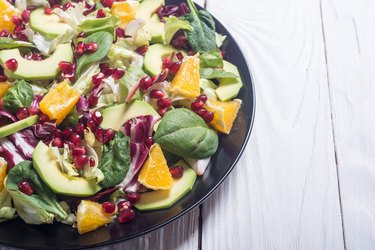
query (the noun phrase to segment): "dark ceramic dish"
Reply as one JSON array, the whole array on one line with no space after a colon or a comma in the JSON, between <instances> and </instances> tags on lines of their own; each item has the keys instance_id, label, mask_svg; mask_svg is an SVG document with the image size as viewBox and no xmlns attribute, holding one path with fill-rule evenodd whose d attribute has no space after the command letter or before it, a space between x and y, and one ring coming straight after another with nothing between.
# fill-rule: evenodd
<instances>
[{"instance_id":1,"label":"dark ceramic dish","mask_svg":"<svg viewBox=\"0 0 375 250\"><path fill-rule=\"evenodd\" d=\"M226 53L226 59L236 65L239 69L242 79L245 84L240 93L238 98L243 100L242 107L230 135L220 137L220 144L217 153L213 156L210 164L204 176L198 178L196 183L192 191L186 195L177 203L169 209L138 213L136 218L129 224L122 224L114 223L106 227L102 227L96 231L82 235L78 235L77 230L62 224L45 225L39 226L27 225L21 219L17 219L0 224L0 245L5 245L15 247L35 249L49 249L56 248L73 249L95 247L121 242L148 233L169 223L187 213L207 199L229 174L237 162L243 151L249 138L254 118L255 102L255 94L251 75L243 55L240 49L230 34L220 22L216 21L217 32L227 35L227 39L223 47ZM167 0L167 4L175 4L181 2L181 0Z\"/></svg>"}]
</instances>

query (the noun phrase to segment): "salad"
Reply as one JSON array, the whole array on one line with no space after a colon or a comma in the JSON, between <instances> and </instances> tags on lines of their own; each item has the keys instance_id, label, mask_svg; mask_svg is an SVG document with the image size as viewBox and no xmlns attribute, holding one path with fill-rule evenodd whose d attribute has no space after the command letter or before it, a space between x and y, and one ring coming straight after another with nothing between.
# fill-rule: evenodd
<instances>
[{"instance_id":1,"label":"salad","mask_svg":"<svg viewBox=\"0 0 375 250\"><path fill-rule=\"evenodd\" d=\"M191 0L175 5L165 5L164 0L123 1L105 0L80 0L72 2L64 0L0 0L0 223L18 217L28 224L48 224L59 222L75 227L81 235L113 222L128 223L143 211L169 208L192 189L198 176L203 175L211 157L218 149L218 134L229 134L241 105L241 100L235 99L243 85L237 67L226 60L224 52L220 49L226 37L216 32L213 17L206 11L197 9Z\"/></svg>"}]
</instances>

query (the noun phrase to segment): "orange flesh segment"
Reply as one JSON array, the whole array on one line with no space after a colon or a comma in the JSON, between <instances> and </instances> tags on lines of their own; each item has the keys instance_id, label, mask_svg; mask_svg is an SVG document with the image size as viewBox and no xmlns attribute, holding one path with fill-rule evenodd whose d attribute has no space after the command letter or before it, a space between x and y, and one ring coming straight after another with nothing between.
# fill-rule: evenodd
<instances>
[{"instance_id":1,"label":"orange flesh segment","mask_svg":"<svg viewBox=\"0 0 375 250\"><path fill-rule=\"evenodd\" d=\"M210 111L214 113L214 117L212 121L211 120L211 125L217 130L223 133L228 134L229 134L232 128L234 122L237 116L239 109L241 106L241 101L239 100L234 100L232 101L225 102L215 101L208 101L205 107L208 111Z\"/></svg>"},{"instance_id":2,"label":"orange flesh segment","mask_svg":"<svg viewBox=\"0 0 375 250\"><path fill-rule=\"evenodd\" d=\"M111 8L111 14L115 15L119 18L122 25L125 25L131 21L135 19L137 11L138 11L139 3L138 1L126 1L122 2L114 2Z\"/></svg>"},{"instance_id":3,"label":"orange flesh segment","mask_svg":"<svg viewBox=\"0 0 375 250\"><path fill-rule=\"evenodd\" d=\"M103 211L102 205L96 202L91 201L87 200L82 200L77 209L77 227L79 234L83 234L88 232L93 231L100 227L112 222L114 218L113 214L108 214Z\"/></svg>"},{"instance_id":4,"label":"orange flesh segment","mask_svg":"<svg viewBox=\"0 0 375 250\"><path fill-rule=\"evenodd\" d=\"M8 82L0 82L0 98L2 98L10 87L11 87L11 84Z\"/></svg>"},{"instance_id":5,"label":"orange flesh segment","mask_svg":"<svg viewBox=\"0 0 375 250\"><path fill-rule=\"evenodd\" d=\"M0 193L3 190L4 186L4 181L7 175L6 171L7 169L7 164L5 160L1 159L0 160Z\"/></svg>"},{"instance_id":6,"label":"orange flesh segment","mask_svg":"<svg viewBox=\"0 0 375 250\"><path fill-rule=\"evenodd\" d=\"M12 21L12 17L16 15L17 16L19 16L19 13L15 7L5 0L0 0L0 30L5 30L12 34L14 30L15 26L15 25Z\"/></svg>"}]
</instances>

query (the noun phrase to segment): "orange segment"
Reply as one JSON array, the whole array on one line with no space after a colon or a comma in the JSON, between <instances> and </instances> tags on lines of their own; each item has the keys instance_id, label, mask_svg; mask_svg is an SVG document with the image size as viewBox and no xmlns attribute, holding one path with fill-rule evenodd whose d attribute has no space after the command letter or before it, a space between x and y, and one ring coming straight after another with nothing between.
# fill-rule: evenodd
<instances>
[{"instance_id":1,"label":"orange segment","mask_svg":"<svg viewBox=\"0 0 375 250\"><path fill-rule=\"evenodd\" d=\"M169 170L166 160L160 147L158 144L154 144L150 150L149 156L147 160L144 164L141 170L138 180L139 182L148 188L155 190L164 189L170 189L173 184L173 179Z\"/></svg>"},{"instance_id":2,"label":"orange segment","mask_svg":"<svg viewBox=\"0 0 375 250\"><path fill-rule=\"evenodd\" d=\"M115 15L119 18L122 25L124 25L135 19L137 11L138 11L139 3L138 1L125 1L123 2L114 2L111 8L111 14Z\"/></svg>"},{"instance_id":3,"label":"orange segment","mask_svg":"<svg viewBox=\"0 0 375 250\"><path fill-rule=\"evenodd\" d=\"M95 230L100 227L112 222L114 218L113 214L108 214L103 211L102 205L96 202L91 201L87 200L82 200L77 209L77 228L79 233L82 234Z\"/></svg>"},{"instance_id":4,"label":"orange segment","mask_svg":"<svg viewBox=\"0 0 375 250\"><path fill-rule=\"evenodd\" d=\"M2 158L0 158L0 193L3 190L4 186L4 181L6 177L7 173L6 172L7 166L7 162Z\"/></svg>"},{"instance_id":5,"label":"orange segment","mask_svg":"<svg viewBox=\"0 0 375 250\"><path fill-rule=\"evenodd\" d=\"M80 96L80 92L76 89L72 87L65 81L63 81L55 86L51 91L46 94L40 103L40 109L44 114L48 115L51 120L56 120L57 124L60 124L64 119L72 110L76 104Z\"/></svg>"},{"instance_id":6,"label":"orange segment","mask_svg":"<svg viewBox=\"0 0 375 250\"><path fill-rule=\"evenodd\" d=\"M172 82L170 90L174 96L181 96L189 99L193 99L200 94L200 72L199 74L200 67L200 63L198 55L186 57L185 58Z\"/></svg>"},{"instance_id":7,"label":"orange segment","mask_svg":"<svg viewBox=\"0 0 375 250\"><path fill-rule=\"evenodd\" d=\"M0 98L4 96L4 95L7 91L12 85L8 82L0 82Z\"/></svg>"},{"instance_id":8,"label":"orange segment","mask_svg":"<svg viewBox=\"0 0 375 250\"><path fill-rule=\"evenodd\" d=\"M0 30L6 30L10 33L13 33L14 27L15 29L15 25L12 21L12 17L15 15L19 16L19 12L15 7L5 0L0 0Z\"/></svg>"},{"instance_id":9,"label":"orange segment","mask_svg":"<svg viewBox=\"0 0 375 250\"><path fill-rule=\"evenodd\" d=\"M226 102L214 101L211 100L206 102L205 108L209 111L213 112L214 113L214 117L211 123L212 126L217 130L223 133L228 134L229 134L232 128L233 124L238 112L242 102L241 100L235 99L236 100Z\"/></svg>"}]
</instances>

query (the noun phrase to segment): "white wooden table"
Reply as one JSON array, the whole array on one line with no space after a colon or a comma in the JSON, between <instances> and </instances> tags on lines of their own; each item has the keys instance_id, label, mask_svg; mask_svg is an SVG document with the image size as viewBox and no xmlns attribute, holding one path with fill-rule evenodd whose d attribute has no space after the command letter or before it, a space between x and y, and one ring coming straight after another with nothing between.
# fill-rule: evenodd
<instances>
[{"instance_id":1,"label":"white wooden table","mask_svg":"<svg viewBox=\"0 0 375 250\"><path fill-rule=\"evenodd\" d=\"M375 249L375 0L207 0L207 8L224 24L237 40L246 56L254 77L257 99L257 107L254 130L244 155L229 177L216 193L197 209L166 227L139 238L103 249L292 249Z\"/></svg>"}]
</instances>

